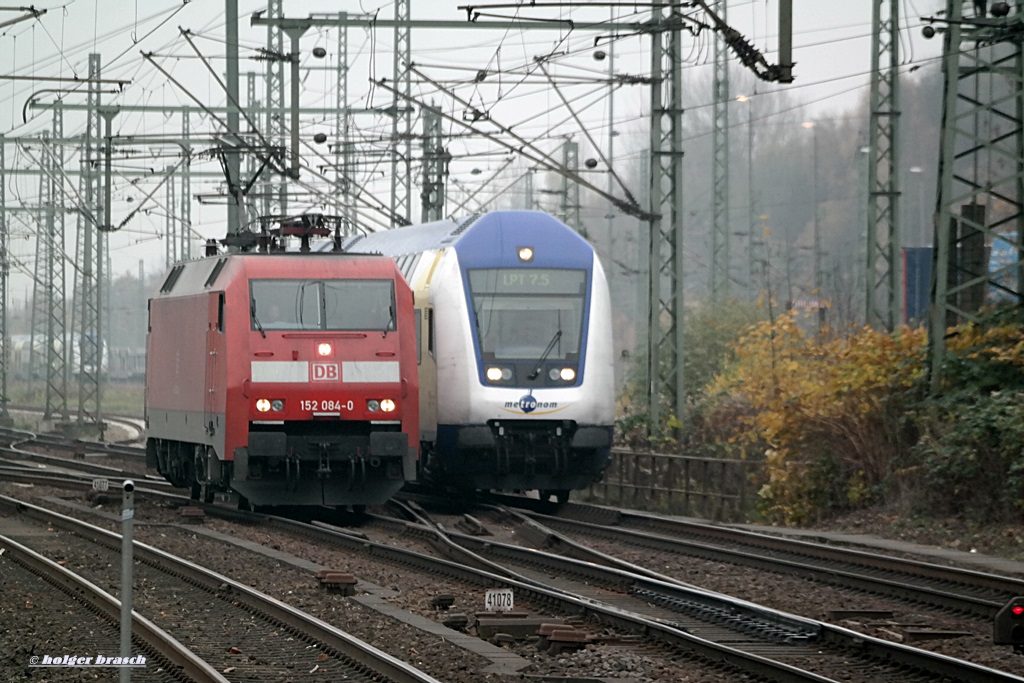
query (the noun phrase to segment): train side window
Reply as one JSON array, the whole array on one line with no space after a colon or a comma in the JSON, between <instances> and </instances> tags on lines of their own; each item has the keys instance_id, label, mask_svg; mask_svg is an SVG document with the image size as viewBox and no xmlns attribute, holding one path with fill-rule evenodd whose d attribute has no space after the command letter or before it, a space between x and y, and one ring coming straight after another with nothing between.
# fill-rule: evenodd
<instances>
[{"instance_id":1,"label":"train side window","mask_svg":"<svg viewBox=\"0 0 1024 683\"><path fill-rule=\"evenodd\" d=\"M224 331L224 322L225 300L225 292L220 292L218 296L218 308L217 331L223 333Z\"/></svg>"},{"instance_id":2,"label":"train side window","mask_svg":"<svg viewBox=\"0 0 1024 683\"><path fill-rule=\"evenodd\" d=\"M417 314L415 317L415 327L416 349L417 363L422 364L422 346L421 339L423 323L422 325L422 317L426 315L424 310L423 314Z\"/></svg>"},{"instance_id":3,"label":"train side window","mask_svg":"<svg viewBox=\"0 0 1024 683\"><path fill-rule=\"evenodd\" d=\"M433 312L432 307L427 309L427 337L428 351L432 358L434 355L434 335Z\"/></svg>"}]
</instances>

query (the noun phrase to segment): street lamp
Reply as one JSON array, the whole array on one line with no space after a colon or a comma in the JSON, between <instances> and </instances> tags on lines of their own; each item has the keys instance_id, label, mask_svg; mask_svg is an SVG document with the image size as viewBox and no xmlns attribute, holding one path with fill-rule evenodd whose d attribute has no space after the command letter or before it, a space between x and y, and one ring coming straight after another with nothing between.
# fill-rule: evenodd
<instances>
[{"instance_id":1,"label":"street lamp","mask_svg":"<svg viewBox=\"0 0 1024 683\"><path fill-rule=\"evenodd\" d=\"M754 287L754 254L753 233L755 226L754 195L753 184L753 163L752 152L753 148L752 103L750 97L744 95L740 95L735 98L739 102L747 104L747 130L748 134L747 149L748 191L747 195L748 205L748 228L750 236L748 240L748 287L752 292L756 291Z\"/></svg>"}]
</instances>

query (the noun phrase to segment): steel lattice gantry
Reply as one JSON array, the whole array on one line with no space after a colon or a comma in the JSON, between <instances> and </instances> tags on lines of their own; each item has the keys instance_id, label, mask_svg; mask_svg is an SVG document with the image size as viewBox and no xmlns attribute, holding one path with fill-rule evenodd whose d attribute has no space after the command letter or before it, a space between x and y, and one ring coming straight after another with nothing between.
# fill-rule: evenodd
<instances>
[{"instance_id":1,"label":"steel lattice gantry","mask_svg":"<svg viewBox=\"0 0 1024 683\"><path fill-rule=\"evenodd\" d=\"M280 59L269 59L267 63L266 82L266 107L264 129L267 133L267 139L282 149L286 147L287 131L287 121L282 112L286 111L285 104L284 61ZM287 180L275 173L268 174L262 193L262 201L262 215L287 214ZM270 53L280 57L284 57L284 30L278 22L283 18L283 0L268 0L267 16L274 21L267 22L267 48Z\"/></svg>"},{"instance_id":2,"label":"steel lattice gantry","mask_svg":"<svg viewBox=\"0 0 1024 683\"><path fill-rule=\"evenodd\" d=\"M53 330L49 315L52 294L51 267L53 260L53 246L47 226L47 216L52 220L52 204L50 194L52 187L50 179L54 167L47 153L51 147L50 138L45 132L40 138L41 152L38 158L40 168L39 183L39 200L32 214L35 223L36 245L36 257L33 265L29 355L28 373L30 377L39 372L46 380L44 399L48 419L52 402L49 361L49 353L54 348Z\"/></svg>"},{"instance_id":3,"label":"steel lattice gantry","mask_svg":"<svg viewBox=\"0 0 1024 683\"><path fill-rule=\"evenodd\" d=\"M46 386L44 419L58 417L66 422L68 418L67 392L68 384L67 362L69 345L66 327L65 303L64 212L57 209L64 205L62 172L64 157L63 132L63 113L56 109L53 114L52 142L44 136L42 166L44 173L40 178L40 202L44 217L37 231L36 277L34 281L32 350L35 350L37 332L43 340L43 361L45 365Z\"/></svg>"},{"instance_id":4,"label":"steel lattice gantry","mask_svg":"<svg viewBox=\"0 0 1024 683\"><path fill-rule=\"evenodd\" d=\"M399 103L411 101L411 30L416 23L409 18L409 0L398 0L395 8L396 16L394 20L372 20L379 27L390 27L395 31L394 82L398 85L391 107L386 111L394 116L392 128L392 141L394 148L392 159L392 181L391 216L397 224L409 224L412 203L411 192L411 143L413 136L413 110ZM371 21L368 15L343 13L327 15L312 15L305 19L285 19L280 12L280 0L270 0L271 9L267 18L258 13L251 18L251 26L265 25L272 29L289 33L296 48L298 37L312 26L337 26L343 34L349 26L362 26ZM335 132L350 130L352 113L378 111L369 109L358 110L342 105L342 98L347 96L347 56L346 65L338 77L336 103L347 116L340 116L337 110L331 113L339 119ZM281 103L275 103L274 72L268 72L268 118L283 110L283 94ZM347 135L338 142L342 147L342 171L351 171L353 146ZM291 110L294 118L298 108L298 80L292 83L292 97ZM286 213L286 184L280 186L280 213ZM347 55L347 36L339 36L339 54ZM351 198L351 173L345 172L343 187ZM297 154L297 129L293 127L292 146L293 154ZM350 208L347 215L354 218L354 210ZM268 130L277 130L268 124ZM293 176L298 177L296 166Z\"/></svg>"},{"instance_id":5,"label":"steel lattice gantry","mask_svg":"<svg viewBox=\"0 0 1024 683\"><path fill-rule=\"evenodd\" d=\"M730 253L729 184L729 107L730 103L729 52L727 40L717 31L714 38L714 47L712 167L711 271L709 276L711 299L717 302L729 296L731 280ZM716 8L719 16L723 22L727 22L727 0L719 0Z\"/></svg>"},{"instance_id":6,"label":"steel lattice gantry","mask_svg":"<svg viewBox=\"0 0 1024 683\"><path fill-rule=\"evenodd\" d=\"M395 0L395 11L393 69L397 89L393 97L392 141L394 146L391 167L391 215L404 218L406 223L411 223L412 194L411 163L411 141L413 130L413 113L410 107L402 106L400 95L408 102L411 97L411 43L410 0Z\"/></svg>"},{"instance_id":7,"label":"steel lattice gantry","mask_svg":"<svg viewBox=\"0 0 1024 683\"><path fill-rule=\"evenodd\" d=\"M421 222L431 222L440 220L444 217L445 199L445 178L447 171L448 156L443 141L442 118L432 110L426 108L423 112L423 139L422 143L423 163L423 176L421 198Z\"/></svg>"},{"instance_id":8,"label":"steel lattice gantry","mask_svg":"<svg viewBox=\"0 0 1024 683\"><path fill-rule=\"evenodd\" d=\"M684 299L683 276L683 176L681 67L682 59L682 40L680 19L657 8L652 12L651 31L650 146L649 197L649 229L646 239L648 250L648 369L649 430L653 433L661 433L661 412L665 407L681 422L684 417L685 394L683 369L684 347L683 323ZM667 405L662 405L663 396Z\"/></svg>"},{"instance_id":9,"label":"steel lattice gantry","mask_svg":"<svg viewBox=\"0 0 1024 683\"><path fill-rule=\"evenodd\" d=\"M948 0L945 16L944 71L945 84L933 268L934 293L929 322L929 362L932 391L941 390L947 326L980 320L985 306L1003 304L1019 307L1022 302L1024 259L1024 131L1024 57L1022 53L1024 8L1019 1L1006 17L987 16L985 4Z\"/></svg>"},{"instance_id":10,"label":"steel lattice gantry","mask_svg":"<svg viewBox=\"0 0 1024 683\"><path fill-rule=\"evenodd\" d=\"M578 232L585 238L590 239L581 221L580 191L578 183L568 175L562 176L560 213L564 223ZM562 166L571 174L577 174L579 170L579 144L572 140L566 140L562 147Z\"/></svg>"},{"instance_id":11,"label":"steel lattice gantry","mask_svg":"<svg viewBox=\"0 0 1024 683\"><path fill-rule=\"evenodd\" d=\"M5 143L4 136L0 133L0 426L9 426L13 423L8 410L9 399L8 392L8 369L10 365L10 337L8 331L8 321L7 308L10 267L9 246L9 225L6 208L6 174Z\"/></svg>"},{"instance_id":12,"label":"steel lattice gantry","mask_svg":"<svg viewBox=\"0 0 1024 683\"><path fill-rule=\"evenodd\" d=\"M902 302L902 267L899 200L900 159L899 43L899 0L873 0L872 71L870 102L867 239L865 314L867 323L892 330L901 322Z\"/></svg>"},{"instance_id":13,"label":"steel lattice gantry","mask_svg":"<svg viewBox=\"0 0 1024 683\"><path fill-rule=\"evenodd\" d=\"M88 118L83 148L80 196L84 199L78 215L78 246L76 261L81 266L76 283L76 308L80 315L78 341L70 346L79 350L75 369L79 377L79 399L77 421L80 426L88 420L101 423L100 350L101 319L103 247L105 237L98 229L104 210L101 188L102 176L93 169L97 167L101 148L100 75L100 54L89 54Z\"/></svg>"},{"instance_id":14,"label":"steel lattice gantry","mask_svg":"<svg viewBox=\"0 0 1024 683\"><path fill-rule=\"evenodd\" d=\"M335 105L338 113L335 119L335 136L336 144L334 151L335 173L335 215L343 216L346 235L354 228L356 217L351 178L354 171L351 134L352 128L352 113L348 110L349 42L349 15L342 11L338 16L338 32L337 41L338 67L336 73L336 94Z\"/></svg>"}]
</instances>

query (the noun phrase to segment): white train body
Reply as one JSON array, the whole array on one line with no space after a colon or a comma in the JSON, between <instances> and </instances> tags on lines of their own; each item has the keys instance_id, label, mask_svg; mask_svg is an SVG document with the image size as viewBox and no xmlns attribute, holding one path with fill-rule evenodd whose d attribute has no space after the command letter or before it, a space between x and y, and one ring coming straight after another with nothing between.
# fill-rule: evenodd
<instances>
[{"instance_id":1,"label":"white train body","mask_svg":"<svg viewBox=\"0 0 1024 683\"><path fill-rule=\"evenodd\" d=\"M423 476L434 483L470 489L537 490L567 498L569 490L583 488L600 479L608 460L614 417L614 391L610 297L606 277L592 246L566 225L542 211L497 211L459 222L447 220L381 232L352 240L345 250L393 256L415 293L420 332L421 431Z\"/></svg>"}]
</instances>

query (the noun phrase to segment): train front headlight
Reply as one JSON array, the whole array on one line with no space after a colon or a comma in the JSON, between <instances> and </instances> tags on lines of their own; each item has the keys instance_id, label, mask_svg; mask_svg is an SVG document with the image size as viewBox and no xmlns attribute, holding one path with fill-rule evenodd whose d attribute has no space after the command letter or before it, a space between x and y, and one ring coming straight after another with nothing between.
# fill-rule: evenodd
<instances>
[{"instance_id":1,"label":"train front headlight","mask_svg":"<svg viewBox=\"0 0 1024 683\"><path fill-rule=\"evenodd\" d=\"M512 372L511 368L506 367L492 366L485 369L485 375L488 381L495 383L503 381L510 381L512 378Z\"/></svg>"},{"instance_id":2,"label":"train front headlight","mask_svg":"<svg viewBox=\"0 0 1024 683\"><path fill-rule=\"evenodd\" d=\"M262 412L266 412L270 411L271 407L271 401L267 399L258 399L255 404L257 411Z\"/></svg>"},{"instance_id":3,"label":"train front headlight","mask_svg":"<svg viewBox=\"0 0 1024 683\"><path fill-rule=\"evenodd\" d=\"M574 369L570 367L566 367L562 368L552 368L549 372L549 378L553 381L560 381L570 382L574 380L576 376L576 373Z\"/></svg>"},{"instance_id":4,"label":"train front headlight","mask_svg":"<svg viewBox=\"0 0 1024 683\"><path fill-rule=\"evenodd\" d=\"M279 412L283 411L284 407L284 401L280 399L276 399L271 402L271 409L275 412Z\"/></svg>"},{"instance_id":5,"label":"train front headlight","mask_svg":"<svg viewBox=\"0 0 1024 683\"><path fill-rule=\"evenodd\" d=\"M395 409L395 402L391 399L384 399L380 401L380 409L384 412L393 412Z\"/></svg>"},{"instance_id":6,"label":"train front headlight","mask_svg":"<svg viewBox=\"0 0 1024 683\"><path fill-rule=\"evenodd\" d=\"M367 410L370 412L377 412L380 408L380 401L373 399L367 401Z\"/></svg>"}]
</instances>

